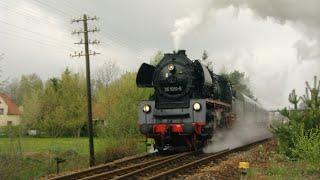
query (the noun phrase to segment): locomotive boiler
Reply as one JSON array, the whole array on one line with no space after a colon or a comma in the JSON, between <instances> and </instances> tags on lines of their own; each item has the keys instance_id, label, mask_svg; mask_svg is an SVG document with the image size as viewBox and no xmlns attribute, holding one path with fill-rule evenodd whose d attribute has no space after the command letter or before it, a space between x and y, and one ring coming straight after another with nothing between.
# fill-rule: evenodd
<instances>
[{"instance_id":1,"label":"locomotive boiler","mask_svg":"<svg viewBox=\"0 0 320 180\"><path fill-rule=\"evenodd\" d=\"M211 139L215 132L221 129L231 127L232 123L235 119L235 113L231 107L236 97L233 96L236 94L231 85L223 76L216 74L198 60L192 60L187 57L185 50L180 50L177 52L169 53L164 55L160 62L155 66L149 64L143 63L140 68L137 75L136 82L138 87L147 88L154 88L154 95L148 100L141 102L139 108L139 131L147 137L154 139L154 148L160 152L167 151L177 151L196 150L202 148ZM256 107L255 103L249 103Z\"/></svg>"}]
</instances>

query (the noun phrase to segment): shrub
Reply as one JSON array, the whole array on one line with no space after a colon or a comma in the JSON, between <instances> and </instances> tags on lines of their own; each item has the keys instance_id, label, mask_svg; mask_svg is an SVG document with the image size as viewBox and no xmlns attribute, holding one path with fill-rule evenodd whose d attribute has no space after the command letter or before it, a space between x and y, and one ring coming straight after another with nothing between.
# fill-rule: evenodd
<instances>
[{"instance_id":1,"label":"shrub","mask_svg":"<svg viewBox=\"0 0 320 180\"><path fill-rule=\"evenodd\" d=\"M290 111L286 108L280 111L282 115L289 119L289 123L285 124L281 124L276 127L273 131L278 140L279 146L279 151L284 154L288 157L292 159L302 160L309 162L313 164L320 164L320 123L320 114L319 91L319 87L316 76L314 79L314 85L312 89L308 83L306 83L306 94L298 99L294 89L289 96L289 102L294 105L294 109ZM297 103L302 99L305 105L304 109L297 110Z\"/></svg>"},{"instance_id":2,"label":"shrub","mask_svg":"<svg viewBox=\"0 0 320 180\"><path fill-rule=\"evenodd\" d=\"M106 126L101 126L97 132L99 136L103 136L120 137L126 136L130 137L138 134L137 128L138 114L138 106L141 100L145 100L149 98L153 90L152 89L140 88L137 87L135 82L136 74L134 73L126 73L119 79L113 82L107 87L99 90L96 97L97 101L94 107L95 114L99 115L101 119L105 119L106 123Z\"/></svg>"},{"instance_id":3,"label":"shrub","mask_svg":"<svg viewBox=\"0 0 320 180\"><path fill-rule=\"evenodd\" d=\"M318 166L320 163L320 130L318 129L311 129L311 130L304 134L305 135L298 136L295 143L295 147L292 151L293 155L297 157L302 160L309 162L313 165Z\"/></svg>"},{"instance_id":4,"label":"shrub","mask_svg":"<svg viewBox=\"0 0 320 180\"><path fill-rule=\"evenodd\" d=\"M10 137L18 137L23 135L26 134L24 129L23 126L19 125L14 125L16 126L4 126L0 128L0 134L1 136Z\"/></svg>"}]
</instances>

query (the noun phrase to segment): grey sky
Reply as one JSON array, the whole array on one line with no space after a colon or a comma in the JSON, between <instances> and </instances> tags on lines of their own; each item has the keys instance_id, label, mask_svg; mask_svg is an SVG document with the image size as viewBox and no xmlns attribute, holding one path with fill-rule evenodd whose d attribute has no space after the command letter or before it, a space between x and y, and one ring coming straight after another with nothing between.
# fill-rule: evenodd
<instances>
[{"instance_id":1,"label":"grey sky","mask_svg":"<svg viewBox=\"0 0 320 180\"><path fill-rule=\"evenodd\" d=\"M5 53L2 65L5 77L18 78L23 74L38 73L43 79L59 75L64 68L68 67L76 71L82 70L83 64L83 59L69 59L69 54L75 50L82 50L82 47L72 44L82 38L69 33L74 29L80 29L82 25L70 24L70 18L79 17L83 12L100 17L100 21L90 23L90 27L99 26L102 32L92 35L91 39L101 39L102 45L91 48L103 54L92 58L93 72L96 67L110 60L116 61L124 70L136 70L142 62L148 61L149 57L157 51L170 52L175 48L172 35L179 36L178 48L187 50L187 54L192 58L200 58L204 48L208 51L210 59L214 61L215 70L219 72L223 69L230 71L236 69L246 72L250 77L250 85L256 95L265 106L275 108L286 104L288 92L295 87L299 92L303 92L304 80L311 80L314 75L319 75L320 37L320 2L313 0L308 1L284 0L262 0L258 1L248 0L219 0L215 1L167 0L158 1L142 0L131 1L117 0L45 0L1 0L0 5L0 35L1 39L0 52Z\"/></svg>"}]
</instances>

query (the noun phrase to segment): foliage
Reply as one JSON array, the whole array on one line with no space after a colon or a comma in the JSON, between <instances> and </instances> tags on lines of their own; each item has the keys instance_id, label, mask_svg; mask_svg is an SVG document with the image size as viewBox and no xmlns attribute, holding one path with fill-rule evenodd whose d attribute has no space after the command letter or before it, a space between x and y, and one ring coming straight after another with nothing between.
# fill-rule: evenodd
<instances>
[{"instance_id":1,"label":"foliage","mask_svg":"<svg viewBox=\"0 0 320 180\"><path fill-rule=\"evenodd\" d=\"M27 96L24 96L23 105L22 123L30 129L36 129L45 132L50 136L72 136L70 135L78 136L80 135L80 131L85 122L86 116L86 103L85 82L84 75L73 73L66 69L58 80L58 78L49 79L45 84L45 88L34 91L38 88L32 87L33 83L24 82L25 85L21 84L22 89L32 89Z\"/></svg>"},{"instance_id":2,"label":"foliage","mask_svg":"<svg viewBox=\"0 0 320 180\"><path fill-rule=\"evenodd\" d=\"M23 126L19 125L15 125L17 126L4 126L0 127L0 134L3 136L12 138L16 137L20 137L20 136L24 135L24 131Z\"/></svg>"},{"instance_id":3,"label":"foliage","mask_svg":"<svg viewBox=\"0 0 320 180\"><path fill-rule=\"evenodd\" d=\"M135 83L136 73L125 73L120 79L113 82L106 88L101 88L98 92L96 96L97 100L94 107L95 117L100 119L104 119L107 125L106 128L100 131L100 136L128 136L137 134L138 107L139 101L147 99L151 95L152 91L151 89L142 88L138 88Z\"/></svg>"},{"instance_id":4,"label":"foliage","mask_svg":"<svg viewBox=\"0 0 320 180\"><path fill-rule=\"evenodd\" d=\"M305 161L308 161L314 165L319 165L320 163L320 129L316 129L314 128L300 136L297 137L297 141L296 142L295 147L292 152L293 152L293 155L298 158Z\"/></svg>"},{"instance_id":5,"label":"foliage","mask_svg":"<svg viewBox=\"0 0 320 180\"><path fill-rule=\"evenodd\" d=\"M222 73L222 77L223 75L231 84L234 90L237 90L235 91L240 92L251 98L255 99L252 92L248 86L247 85L249 80L246 76L244 72L242 72L235 70L235 71L228 73Z\"/></svg>"},{"instance_id":6,"label":"foliage","mask_svg":"<svg viewBox=\"0 0 320 180\"><path fill-rule=\"evenodd\" d=\"M300 100L300 97L299 99L296 93L295 89L293 90L292 91L289 95L289 98L288 99L290 103L294 105L294 110L297 110L298 108L298 104Z\"/></svg>"},{"instance_id":7,"label":"foliage","mask_svg":"<svg viewBox=\"0 0 320 180\"><path fill-rule=\"evenodd\" d=\"M319 163L320 161L319 150L320 152L320 120L319 95L319 91L320 81L318 84L316 76L314 79L314 86L311 88L307 82L306 94L300 98L306 106L305 105L304 109L298 110L297 107L298 98L294 90L289 96L289 102L295 106L293 110L284 109L280 111L282 115L289 119L289 123L285 124L279 125L274 129L274 133L278 139L279 143L279 150L288 157L292 159L298 159L307 161L311 163Z\"/></svg>"},{"instance_id":8,"label":"foliage","mask_svg":"<svg viewBox=\"0 0 320 180\"><path fill-rule=\"evenodd\" d=\"M22 75L19 85L19 87L17 90L16 98L17 102L18 105L22 105L22 102L27 99L34 94L36 94L42 91L43 89L43 83L41 79L38 75L34 74L29 74L31 75Z\"/></svg>"}]
</instances>

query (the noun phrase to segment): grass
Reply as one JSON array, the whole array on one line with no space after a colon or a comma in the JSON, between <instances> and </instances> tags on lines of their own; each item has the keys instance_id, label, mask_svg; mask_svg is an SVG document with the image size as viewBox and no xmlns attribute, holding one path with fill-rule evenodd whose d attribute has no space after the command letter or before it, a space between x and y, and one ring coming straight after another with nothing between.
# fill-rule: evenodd
<instances>
[{"instance_id":1,"label":"grass","mask_svg":"<svg viewBox=\"0 0 320 180\"><path fill-rule=\"evenodd\" d=\"M270 156L268 161L266 161L264 165L257 165L253 167L250 167L248 174L248 178L251 179L259 179L282 180L292 180L309 179L313 180L313 179L317 180L320 179L320 168L308 162L302 161L293 161L288 159L283 156L278 154L275 154Z\"/></svg>"},{"instance_id":2,"label":"grass","mask_svg":"<svg viewBox=\"0 0 320 180\"><path fill-rule=\"evenodd\" d=\"M24 138L16 138L12 139L8 138L0 138L0 179L32 179L50 174L54 174L56 170L56 165L55 158L58 157L66 159L66 162L62 163L60 168L61 172L84 168L88 167L88 138ZM94 142L95 144L95 151L97 163L101 163L125 156L143 152L144 148L144 144L141 139L100 138L96 138Z\"/></svg>"},{"instance_id":3,"label":"grass","mask_svg":"<svg viewBox=\"0 0 320 180\"><path fill-rule=\"evenodd\" d=\"M57 151L72 150L81 155L85 155L89 153L88 146L88 138L17 138L13 139L7 138L0 138L0 153L7 153L12 151L12 147L18 146L20 140L21 146L21 151L27 154L30 153L44 153L50 151ZM94 143L95 151L98 152L104 150L105 148L112 147L118 144L117 142L118 140L114 138L95 138Z\"/></svg>"}]
</instances>

